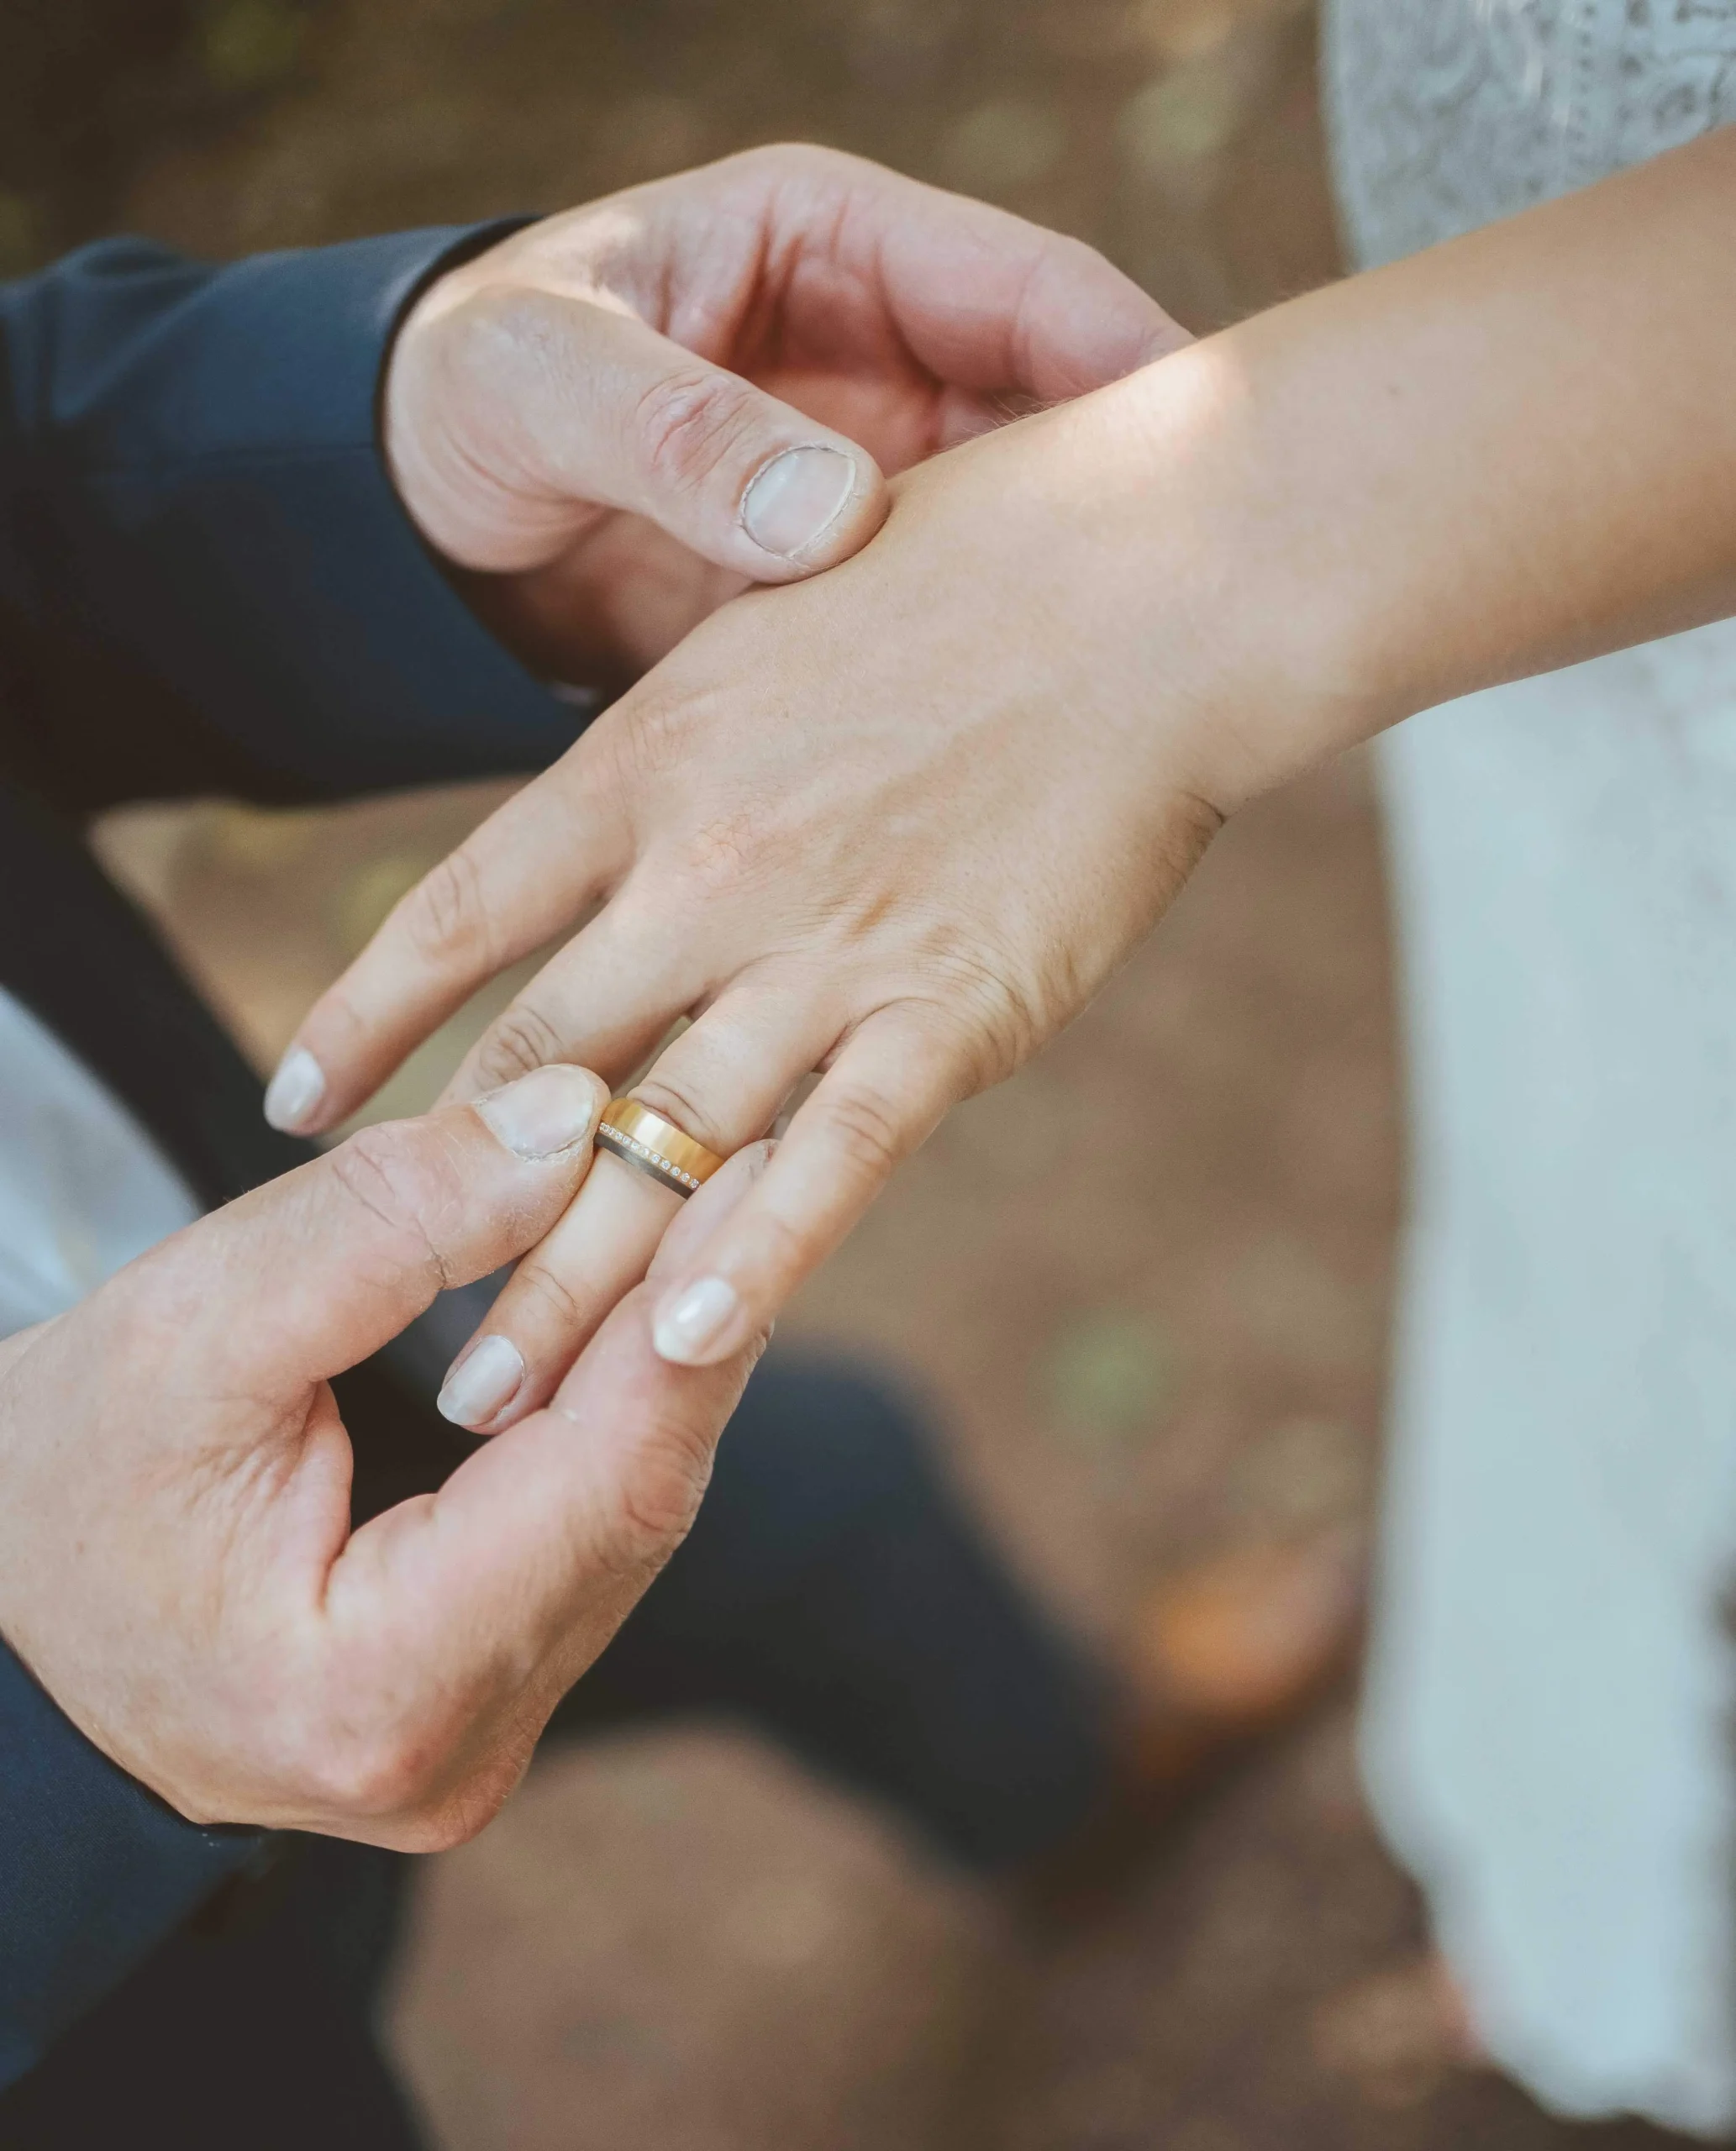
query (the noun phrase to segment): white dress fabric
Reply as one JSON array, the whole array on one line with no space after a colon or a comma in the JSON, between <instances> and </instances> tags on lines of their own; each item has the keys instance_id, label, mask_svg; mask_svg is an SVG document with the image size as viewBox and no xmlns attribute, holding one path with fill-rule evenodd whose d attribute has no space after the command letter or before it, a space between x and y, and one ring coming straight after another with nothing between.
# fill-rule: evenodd
<instances>
[{"instance_id":1,"label":"white dress fabric","mask_svg":"<svg viewBox=\"0 0 1736 2151\"><path fill-rule=\"evenodd\" d=\"M1381 1601L1365 1722L1365 1766L1382 1828L1427 1890L1439 1941L1465 1984L1494 2056L1556 2110L1586 2117L1628 2110L1688 2131L1721 2134L1736 2122L1736 1672L1723 1608L1736 1576L1736 623L1725 623L1428 713L1382 748L1407 999L1412 1097L1411 1232L1400 1338ZM1334 0L1326 33L1328 101L1340 196L1352 248L1365 264L1387 260L1585 183L1736 116L1736 0Z\"/></svg>"},{"instance_id":2,"label":"white dress fabric","mask_svg":"<svg viewBox=\"0 0 1736 2151\"><path fill-rule=\"evenodd\" d=\"M120 1267L201 1213L190 1190L124 1106L50 1032L15 1000L0 990L0 1338L66 1311Z\"/></svg>"}]
</instances>

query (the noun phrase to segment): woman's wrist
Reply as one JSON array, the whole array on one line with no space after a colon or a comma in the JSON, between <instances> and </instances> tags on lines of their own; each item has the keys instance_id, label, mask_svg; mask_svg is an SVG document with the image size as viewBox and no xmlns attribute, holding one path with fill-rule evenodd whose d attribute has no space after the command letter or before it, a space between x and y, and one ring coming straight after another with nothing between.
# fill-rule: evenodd
<instances>
[{"instance_id":1,"label":"woman's wrist","mask_svg":"<svg viewBox=\"0 0 1736 2151\"><path fill-rule=\"evenodd\" d=\"M1398 715L1369 647L1355 575L1311 533L1306 473L1286 469L1281 398L1265 408L1234 332L1192 346L1023 429L1025 471L1004 489L1026 523L1043 511L1044 576L1028 565L1020 578L1028 592L1044 583L1036 613L1072 646L1097 721L1126 729L1130 770L1143 768L1157 789L1185 789L1224 814Z\"/></svg>"},{"instance_id":2,"label":"woman's wrist","mask_svg":"<svg viewBox=\"0 0 1736 2151\"><path fill-rule=\"evenodd\" d=\"M1736 280L1724 270L1736 201L1736 130L1726 130L1644 167L1420 256L1311 294L1176 355L1092 398L1126 455L1118 473L1100 455L1109 483L1144 492L1153 621L1197 676L1207 794L1226 807L1417 711L1487 685L1695 625L1736 608L1736 418L1727 355L1736 344Z\"/></svg>"}]
</instances>

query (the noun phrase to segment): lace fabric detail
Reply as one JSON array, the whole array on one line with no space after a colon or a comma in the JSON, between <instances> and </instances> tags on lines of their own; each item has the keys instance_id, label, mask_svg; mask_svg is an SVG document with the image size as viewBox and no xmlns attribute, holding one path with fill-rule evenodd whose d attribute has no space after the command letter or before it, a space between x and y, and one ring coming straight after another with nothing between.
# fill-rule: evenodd
<instances>
[{"instance_id":1,"label":"lace fabric detail","mask_svg":"<svg viewBox=\"0 0 1736 2151\"><path fill-rule=\"evenodd\" d=\"M1411 1220L1389 1466L1385 1558L1363 1747L1381 1825L1429 1894L1434 1929L1476 2004L1481 2035L1496 2060L1558 2111L1585 2118L1626 2112L1723 2138L1736 2127L1736 1785L1728 1730L1736 1720L1736 1663L1719 1611L1736 1563L1736 619L1427 712L1383 743L1410 1042ZM1348 239L1365 264L1391 260L1576 188L1736 118L1736 0L1325 0L1328 105Z\"/></svg>"},{"instance_id":2,"label":"lace fabric detail","mask_svg":"<svg viewBox=\"0 0 1736 2151\"><path fill-rule=\"evenodd\" d=\"M1353 251L1365 266L1387 260L1555 197L1681 144L1736 117L1736 0L1328 0L1325 76L1339 189Z\"/></svg>"}]
</instances>

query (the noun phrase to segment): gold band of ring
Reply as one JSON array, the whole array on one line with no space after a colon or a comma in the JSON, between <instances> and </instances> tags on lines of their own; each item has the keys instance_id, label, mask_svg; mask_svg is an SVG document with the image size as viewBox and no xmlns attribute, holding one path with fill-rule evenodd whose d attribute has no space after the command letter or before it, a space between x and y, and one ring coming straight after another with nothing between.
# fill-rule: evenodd
<instances>
[{"instance_id":1,"label":"gold band of ring","mask_svg":"<svg viewBox=\"0 0 1736 2151\"><path fill-rule=\"evenodd\" d=\"M613 1101L603 1112L597 1132L597 1144L686 1199L721 1168L725 1160L650 1108L628 1097Z\"/></svg>"}]
</instances>

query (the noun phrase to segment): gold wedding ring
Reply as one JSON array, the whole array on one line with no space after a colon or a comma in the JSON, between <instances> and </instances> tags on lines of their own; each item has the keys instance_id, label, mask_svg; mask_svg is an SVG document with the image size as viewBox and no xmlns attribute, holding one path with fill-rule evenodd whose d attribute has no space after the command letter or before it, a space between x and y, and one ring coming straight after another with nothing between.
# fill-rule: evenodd
<instances>
[{"instance_id":1,"label":"gold wedding ring","mask_svg":"<svg viewBox=\"0 0 1736 2151\"><path fill-rule=\"evenodd\" d=\"M687 1134L671 1121L635 1100L625 1097L613 1101L603 1112L597 1132L597 1144L686 1199L721 1168L725 1160Z\"/></svg>"}]
</instances>

